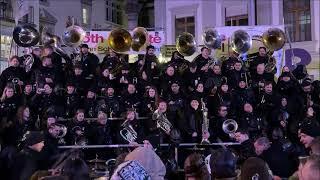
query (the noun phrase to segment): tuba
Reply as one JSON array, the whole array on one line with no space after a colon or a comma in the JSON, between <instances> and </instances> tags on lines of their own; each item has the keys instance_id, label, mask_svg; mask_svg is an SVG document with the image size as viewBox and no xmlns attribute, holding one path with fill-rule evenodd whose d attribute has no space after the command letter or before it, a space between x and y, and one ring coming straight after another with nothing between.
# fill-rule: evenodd
<instances>
[{"instance_id":1,"label":"tuba","mask_svg":"<svg viewBox=\"0 0 320 180\"><path fill-rule=\"evenodd\" d=\"M208 133L209 125L208 112L208 108L207 110L204 100L203 102L203 98L201 98L201 100L202 110L201 108L203 115L202 131L202 134L206 133L207 131ZM208 140L208 139L203 138L201 142L202 143L211 143Z\"/></svg>"},{"instance_id":2,"label":"tuba","mask_svg":"<svg viewBox=\"0 0 320 180\"><path fill-rule=\"evenodd\" d=\"M184 56L189 56L193 55L196 51L196 43L193 35L187 32L185 32L178 36L178 38L176 40L176 48L179 53Z\"/></svg>"},{"instance_id":3,"label":"tuba","mask_svg":"<svg viewBox=\"0 0 320 180\"><path fill-rule=\"evenodd\" d=\"M73 26L70 26L65 30L62 38L66 46L73 47L73 48L77 47L82 43L84 38L85 38L86 33L82 27L75 25L71 25Z\"/></svg>"},{"instance_id":4,"label":"tuba","mask_svg":"<svg viewBox=\"0 0 320 180\"><path fill-rule=\"evenodd\" d=\"M210 28L209 28L205 30L202 35L202 39L204 43L205 46L210 49L216 49L220 47L221 45L221 38L217 30Z\"/></svg>"},{"instance_id":5,"label":"tuba","mask_svg":"<svg viewBox=\"0 0 320 180\"><path fill-rule=\"evenodd\" d=\"M160 113L158 109L153 113L152 118L154 120L156 120L157 126L157 128L161 128L166 134L170 134L171 131L173 127L171 123L163 113Z\"/></svg>"},{"instance_id":6,"label":"tuba","mask_svg":"<svg viewBox=\"0 0 320 180\"><path fill-rule=\"evenodd\" d=\"M233 50L234 51L240 54L246 53L250 48L252 45L252 40L250 36L246 31L242 30L238 30L234 32L231 37L231 46Z\"/></svg>"},{"instance_id":7,"label":"tuba","mask_svg":"<svg viewBox=\"0 0 320 180\"><path fill-rule=\"evenodd\" d=\"M133 30L132 35L132 42L131 46L132 50L137 51L137 52L142 50L143 49L147 46L149 42L149 38L148 33L146 29L142 27L137 27Z\"/></svg>"},{"instance_id":8,"label":"tuba","mask_svg":"<svg viewBox=\"0 0 320 180\"><path fill-rule=\"evenodd\" d=\"M266 48L272 51L276 51L280 49L285 45L286 39L285 33L280 29L278 28L271 28L269 29L263 33L262 37L262 41Z\"/></svg>"},{"instance_id":9,"label":"tuba","mask_svg":"<svg viewBox=\"0 0 320 180\"><path fill-rule=\"evenodd\" d=\"M228 119L224 121L222 125L222 128L224 132L230 136L236 132L238 128L238 124L235 120L231 119Z\"/></svg>"},{"instance_id":10,"label":"tuba","mask_svg":"<svg viewBox=\"0 0 320 180\"><path fill-rule=\"evenodd\" d=\"M123 128L120 132L121 137L128 142L131 143L136 141L138 133L137 135L137 133L133 128L128 122L128 120L127 120L121 125Z\"/></svg>"},{"instance_id":11,"label":"tuba","mask_svg":"<svg viewBox=\"0 0 320 180\"><path fill-rule=\"evenodd\" d=\"M39 32L32 26L30 25L21 25L23 26L18 26L14 28L13 33L13 39L18 46L25 47L29 47L34 46L39 42L40 38Z\"/></svg>"},{"instance_id":12,"label":"tuba","mask_svg":"<svg viewBox=\"0 0 320 180\"><path fill-rule=\"evenodd\" d=\"M107 40L108 46L109 47L114 51L118 53L121 53L129 51L131 47L132 43L132 38L130 34L127 30L119 28L110 32L110 34Z\"/></svg>"}]
</instances>

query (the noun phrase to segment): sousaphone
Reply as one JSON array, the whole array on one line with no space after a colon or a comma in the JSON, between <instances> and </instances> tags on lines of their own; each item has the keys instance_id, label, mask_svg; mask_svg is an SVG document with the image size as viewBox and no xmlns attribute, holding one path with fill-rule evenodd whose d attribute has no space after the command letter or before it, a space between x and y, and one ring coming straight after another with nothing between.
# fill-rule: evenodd
<instances>
[{"instance_id":1,"label":"sousaphone","mask_svg":"<svg viewBox=\"0 0 320 180\"><path fill-rule=\"evenodd\" d=\"M39 33L33 26L26 24L27 25L17 26L15 27L13 31L13 39L18 46L25 47L29 47L34 46L38 43L40 39L40 35Z\"/></svg>"}]
</instances>

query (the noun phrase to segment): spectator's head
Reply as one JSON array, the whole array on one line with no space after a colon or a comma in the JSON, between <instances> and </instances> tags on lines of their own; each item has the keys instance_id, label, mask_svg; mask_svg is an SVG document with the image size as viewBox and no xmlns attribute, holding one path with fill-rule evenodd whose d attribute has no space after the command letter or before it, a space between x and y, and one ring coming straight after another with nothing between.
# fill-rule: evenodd
<instances>
[{"instance_id":1,"label":"spectator's head","mask_svg":"<svg viewBox=\"0 0 320 180\"><path fill-rule=\"evenodd\" d=\"M74 83L70 82L69 82L66 84L67 88L67 94L73 94L75 91L75 87Z\"/></svg>"},{"instance_id":2,"label":"spectator's head","mask_svg":"<svg viewBox=\"0 0 320 180\"><path fill-rule=\"evenodd\" d=\"M298 173L299 180L318 180L320 176L320 156L316 155L311 155L311 156L307 158L307 160L305 164L300 164L299 168Z\"/></svg>"},{"instance_id":3,"label":"spectator's head","mask_svg":"<svg viewBox=\"0 0 320 180\"><path fill-rule=\"evenodd\" d=\"M260 63L262 64L258 64L257 67L257 74L260 75L264 74L265 70L265 66L264 63Z\"/></svg>"},{"instance_id":4,"label":"spectator's head","mask_svg":"<svg viewBox=\"0 0 320 180\"><path fill-rule=\"evenodd\" d=\"M240 71L242 68L242 62L241 61L237 61L234 63L234 67L236 71Z\"/></svg>"},{"instance_id":5,"label":"spectator's head","mask_svg":"<svg viewBox=\"0 0 320 180\"><path fill-rule=\"evenodd\" d=\"M9 65L13 67L18 67L19 65L19 57L17 56L12 56L9 61Z\"/></svg>"},{"instance_id":6,"label":"spectator's head","mask_svg":"<svg viewBox=\"0 0 320 180\"><path fill-rule=\"evenodd\" d=\"M25 94L30 95L33 89L32 88L32 83L28 82L25 83L24 92Z\"/></svg>"},{"instance_id":7,"label":"spectator's head","mask_svg":"<svg viewBox=\"0 0 320 180\"><path fill-rule=\"evenodd\" d=\"M245 79L240 79L238 83L239 88L241 89L245 89L246 88L246 84Z\"/></svg>"},{"instance_id":8,"label":"spectator's head","mask_svg":"<svg viewBox=\"0 0 320 180\"><path fill-rule=\"evenodd\" d=\"M256 140L254 143L254 145L255 151L257 155L261 155L263 152L263 151L267 150L270 146L270 142L268 138L266 137L261 137L257 139Z\"/></svg>"},{"instance_id":9,"label":"spectator's head","mask_svg":"<svg viewBox=\"0 0 320 180\"><path fill-rule=\"evenodd\" d=\"M108 86L110 87L107 87L107 95L109 96L113 96L114 94L114 88L112 86Z\"/></svg>"},{"instance_id":10,"label":"spectator's head","mask_svg":"<svg viewBox=\"0 0 320 180\"><path fill-rule=\"evenodd\" d=\"M283 72L280 77L281 80L285 82L289 82L291 80L291 76L289 72Z\"/></svg>"},{"instance_id":11,"label":"spectator's head","mask_svg":"<svg viewBox=\"0 0 320 180\"><path fill-rule=\"evenodd\" d=\"M93 87L92 87L88 89L87 96L88 99L92 99L95 98L96 92L95 94L96 90L95 92L96 89Z\"/></svg>"},{"instance_id":12,"label":"spectator's head","mask_svg":"<svg viewBox=\"0 0 320 180\"><path fill-rule=\"evenodd\" d=\"M89 176L89 168L85 162L82 159L78 158L69 158L65 163L63 167L62 174L62 175L67 176L68 176L69 180L85 180L90 179Z\"/></svg>"},{"instance_id":13,"label":"spectator's head","mask_svg":"<svg viewBox=\"0 0 320 180\"><path fill-rule=\"evenodd\" d=\"M79 109L76 111L75 118L77 122L82 122L83 121L85 116L84 115L85 111L83 109Z\"/></svg>"},{"instance_id":14,"label":"spectator's head","mask_svg":"<svg viewBox=\"0 0 320 180\"><path fill-rule=\"evenodd\" d=\"M3 94L1 100L3 100L7 98L10 98L14 96L14 89L12 84L7 84L5 88L4 89Z\"/></svg>"},{"instance_id":15,"label":"spectator's head","mask_svg":"<svg viewBox=\"0 0 320 180\"><path fill-rule=\"evenodd\" d=\"M105 112L101 111L99 111L98 114L98 123L102 125L105 125L107 122L107 114Z\"/></svg>"},{"instance_id":16,"label":"spectator's head","mask_svg":"<svg viewBox=\"0 0 320 180\"><path fill-rule=\"evenodd\" d=\"M43 48L43 56L49 56L53 53L53 49L52 46L48 46L50 45L46 46Z\"/></svg>"},{"instance_id":17,"label":"spectator's head","mask_svg":"<svg viewBox=\"0 0 320 180\"><path fill-rule=\"evenodd\" d=\"M130 121L134 120L136 116L136 113L134 109L128 109L126 112L126 119Z\"/></svg>"},{"instance_id":18,"label":"spectator's head","mask_svg":"<svg viewBox=\"0 0 320 180\"><path fill-rule=\"evenodd\" d=\"M290 72L290 70L288 66L284 66L282 69L282 73L285 72Z\"/></svg>"},{"instance_id":19,"label":"spectator's head","mask_svg":"<svg viewBox=\"0 0 320 180\"><path fill-rule=\"evenodd\" d=\"M214 74L220 75L221 73L221 69L220 65L215 65L214 64L213 69Z\"/></svg>"},{"instance_id":20,"label":"spectator's head","mask_svg":"<svg viewBox=\"0 0 320 180\"><path fill-rule=\"evenodd\" d=\"M117 54L113 49L109 48L108 51L110 57L116 57L117 55Z\"/></svg>"},{"instance_id":21,"label":"spectator's head","mask_svg":"<svg viewBox=\"0 0 320 180\"><path fill-rule=\"evenodd\" d=\"M302 88L305 93L310 93L312 90L312 80L308 78L304 80L303 79L302 85L301 83Z\"/></svg>"},{"instance_id":22,"label":"spectator's head","mask_svg":"<svg viewBox=\"0 0 320 180\"><path fill-rule=\"evenodd\" d=\"M130 83L129 82L127 89L128 93L130 94L134 94L136 92L136 88L134 84Z\"/></svg>"},{"instance_id":23,"label":"spectator's head","mask_svg":"<svg viewBox=\"0 0 320 180\"><path fill-rule=\"evenodd\" d=\"M80 45L80 47L81 53L86 54L88 54L89 50L89 46L87 44L84 44Z\"/></svg>"},{"instance_id":24,"label":"spectator's head","mask_svg":"<svg viewBox=\"0 0 320 180\"><path fill-rule=\"evenodd\" d=\"M273 89L273 87L272 82L268 81L266 83L265 81L264 90L267 94L268 94L272 93Z\"/></svg>"},{"instance_id":25,"label":"spectator's head","mask_svg":"<svg viewBox=\"0 0 320 180\"><path fill-rule=\"evenodd\" d=\"M43 149L44 145L44 138L43 134L39 131L27 131L24 135L22 141L23 139L25 147L27 147L35 151L39 152Z\"/></svg>"},{"instance_id":26,"label":"spectator's head","mask_svg":"<svg viewBox=\"0 0 320 180\"><path fill-rule=\"evenodd\" d=\"M166 70L166 74L169 76L173 76L175 72L174 67L170 66L168 66Z\"/></svg>"},{"instance_id":27,"label":"spectator's head","mask_svg":"<svg viewBox=\"0 0 320 180\"><path fill-rule=\"evenodd\" d=\"M218 109L218 116L222 117L226 117L228 113L228 109L227 106L223 105L221 105Z\"/></svg>"},{"instance_id":28,"label":"spectator's head","mask_svg":"<svg viewBox=\"0 0 320 180\"><path fill-rule=\"evenodd\" d=\"M19 124L23 124L26 122L24 121L29 121L30 119L30 110L28 106L20 106L17 111L17 112L16 116Z\"/></svg>"},{"instance_id":29,"label":"spectator's head","mask_svg":"<svg viewBox=\"0 0 320 180\"><path fill-rule=\"evenodd\" d=\"M189 66L190 71L191 73L195 73L197 70L197 63L195 62L191 62Z\"/></svg>"},{"instance_id":30,"label":"spectator's head","mask_svg":"<svg viewBox=\"0 0 320 180\"><path fill-rule=\"evenodd\" d=\"M218 149L212 153L211 156L210 160L211 178L214 179L233 178L235 178L237 175L236 170L236 166L237 158L236 157L230 150L226 149Z\"/></svg>"},{"instance_id":31,"label":"spectator's head","mask_svg":"<svg viewBox=\"0 0 320 180\"><path fill-rule=\"evenodd\" d=\"M270 170L267 165L266 162L259 158L253 157L249 157L244 163L241 168L241 180L272 180L273 178L272 173L271 175Z\"/></svg>"},{"instance_id":32,"label":"spectator's head","mask_svg":"<svg viewBox=\"0 0 320 180\"><path fill-rule=\"evenodd\" d=\"M210 175L207 168L205 164L204 158L200 154L196 153L193 153L187 157L184 163L185 179L186 180L208 180L210 179Z\"/></svg>"},{"instance_id":33,"label":"spectator's head","mask_svg":"<svg viewBox=\"0 0 320 180\"><path fill-rule=\"evenodd\" d=\"M103 69L102 74L103 77L108 78L110 74L110 72L108 68L104 68L106 69Z\"/></svg>"},{"instance_id":34,"label":"spectator's head","mask_svg":"<svg viewBox=\"0 0 320 180\"><path fill-rule=\"evenodd\" d=\"M158 108L160 112L161 113L162 113L166 112L167 108L167 103L164 101L160 101L159 103L159 107Z\"/></svg>"},{"instance_id":35,"label":"spectator's head","mask_svg":"<svg viewBox=\"0 0 320 180\"><path fill-rule=\"evenodd\" d=\"M320 136L316 137L316 138L312 140L311 145L311 152L310 152L311 154L320 156Z\"/></svg>"},{"instance_id":36,"label":"spectator's head","mask_svg":"<svg viewBox=\"0 0 320 180\"><path fill-rule=\"evenodd\" d=\"M157 89L154 87L150 87L149 89L148 87L147 93L147 97L156 98L157 94Z\"/></svg>"},{"instance_id":37,"label":"spectator's head","mask_svg":"<svg viewBox=\"0 0 320 180\"><path fill-rule=\"evenodd\" d=\"M37 56L38 57L40 57L42 53L42 52L41 48L37 47L35 47L34 49L33 47L32 54L33 54Z\"/></svg>"},{"instance_id":38,"label":"spectator's head","mask_svg":"<svg viewBox=\"0 0 320 180\"><path fill-rule=\"evenodd\" d=\"M52 60L50 56L43 56L42 59L42 66L45 67L51 67L52 65Z\"/></svg>"},{"instance_id":39,"label":"spectator's head","mask_svg":"<svg viewBox=\"0 0 320 180\"><path fill-rule=\"evenodd\" d=\"M51 94L53 90L54 87L52 83L46 83L44 86L44 93L47 94Z\"/></svg>"},{"instance_id":40,"label":"spectator's head","mask_svg":"<svg viewBox=\"0 0 320 180\"><path fill-rule=\"evenodd\" d=\"M196 110L199 108L199 101L195 98L193 98L190 102L191 107Z\"/></svg>"},{"instance_id":41,"label":"spectator's head","mask_svg":"<svg viewBox=\"0 0 320 180\"><path fill-rule=\"evenodd\" d=\"M202 57L207 58L209 57L209 53L210 53L208 48L206 47L202 47L201 50Z\"/></svg>"},{"instance_id":42,"label":"spectator's head","mask_svg":"<svg viewBox=\"0 0 320 180\"><path fill-rule=\"evenodd\" d=\"M49 114L47 118L46 125L47 123L47 128L48 128L54 124L56 123L56 117L53 115Z\"/></svg>"},{"instance_id":43,"label":"spectator's head","mask_svg":"<svg viewBox=\"0 0 320 180\"><path fill-rule=\"evenodd\" d=\"M83 71L82 69L82 65L80 63L76 63L74 67L74 74L77 76L81 75Z\"/></svg>"},{"instance_id":44,"label":"spectator's head","mask_svg":"<svg viewBox=\"0 0 320 180\"><path fill-rule=\"evenodd\" d=\"M300 141L306 148L310 148L311 144L315 137L320 136L320 128L318 124L312 121L310 122L304 122L300 125L299 134Z\"/></svg>"},{"instance_id":45,"label":"spectator's head","mask_svg":"<svg viewBox=\"0 0 320 180\"><path fill-rule=\"evenodd\" d=\"M204 86L202 82L198 83L196 87L196 91L202 93L204 92Z\"/></svg>"},{"instance_id":46,"label":"spectator's head","mask_svg":"<svg viewBox=\"0 0 320 180\"><path fill-rule=\"evenodd\" d=\"M259 47L259 55L262 56L266 56L266 48L264 47Z\"/></svg>"},{"instance_id":47,"label":"spectator's head","mask_svg":"<svg viewBox=\"0 0 320 180\"><path fill-rule=\"evenodd\" d=\"M243 108L244 112L248 113L252 113L253 112L253 108L251 104L247 102L247 103L244 104Z\"/></svg>"},{"instance_id":48,"label":"spectator's head","mask_svg":"<svg viewBox=\"0 0 320 180\"><path fill-rule=\"evenodd\" d=\"M313 107L312 106L308 106L310 107L307 107L306 116L309 117L313 117L315 112L314 111Z\"/></svg>"},{"instance_id":49,"label":"spectator's head","mask_svg":"<svg viewBox=\"0 0 320 180\"><path fill-rule=\"evenodd\" d=\"M148 55L153 56L155 51L155 47L152 45L148 45L150 46L147 46L146 50Z\"/></svg>"},{"instance_id":50,"label":"spectator's head","mask_svg":"<svg viewBox=\"0 0 320 180\"><path fill-rule=\"evenodd\" d=\"M171 83L171 91L175 94L179 93L179 91L180 87L178 82L175 82Z\"/></svg>"}]
</instances>

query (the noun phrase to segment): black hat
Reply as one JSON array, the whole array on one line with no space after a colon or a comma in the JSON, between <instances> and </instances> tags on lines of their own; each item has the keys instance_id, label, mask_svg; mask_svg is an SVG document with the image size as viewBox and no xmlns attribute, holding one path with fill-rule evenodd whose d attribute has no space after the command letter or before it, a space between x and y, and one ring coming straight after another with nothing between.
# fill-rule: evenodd
<instances>
[{"instance_id":1,"label":"black hat","mask_svg":"<svg viewBox=\"0 0 320 180\"><path fill-rule=\"evenodd\" d=\"M94 93L96 93L96 87L94 86L90 86L92 87L88 88L88 93L90 91Z\"/></svg>"},{"instance_id":2,"label":"black hat","mask_svg":"<svg viewBox=\"0 0 320 180\"><path fill-rule=\"evenodd\" d=\"M312 80L309 78L305 78L307 79L304 79L301 85L303 87L310 86L312 84Z\"/></svg>"},{"instance_id":3,"label":"black hat","mask_svg":"<svg viewBox=\"0 0 320 180\"><path fill-rule=\"evenodd\" d=\"M320 136L320 126L314 122L312 121L308 122L305 122L300 125L300 132L312 137L315 137Z\"/></svg>"},{"instance_id":4,"label":"black hat","mask_svg":"<svg viewBox=\"0 0 320 180\"><path fill-rule=\"evenodd\" d=\"M148 45L146 48L147 52L149 49L154 49L156 48L152 45Z\"/></svg>"},{"instance_id":5,"label":"black hat","mask_svg":"<svg viewBox=\"0 0 320 180\"><path fill-rule=\"evenodd\" d=\"M292 72L295 77L299 80L303 79L308 75L307 70L305 65L301 65L301 64L297 66Z\"/></svg>"},{"instance_id":6,"label":"black hat","mask_svg":"<svg viewBox=\"0 0 320 180\"><path fill-rule=\"evenodd\" d=\"M33 145L41 142L44 141L44 135L39 131L27 131L24 135L22 140L24 141L24 145L27 146L31 146Z\"/></svg>"},{"instance_id":7,"label":"black hat","mask_svg":"<svg viewBox=\"0 0 320 180\"><path fill-rule=\"evenodd\" d=\"M82 44L81 43L80 48L85 48L89 49L89 48L88 44Z\"/></svg>"},{"instance_id":8,"label":"black hat","mask_svg":"<svg viewBox=\"0 0 320 180\"><path fill-rule=\"evenodd\" d=\"M236 167L237 159L235 155L229 150L220 148L221 149L218 149L211 154L210 161L210 165L212 177L213 179L222 178L228 178L235 177L237 176L236 171Z\"/></svg>"},{"instance_id":9,"label":"black hat","mask_svg":"<svg viewBox=\"0 0 320 180\"><path fill-rule=\"evenodd\" d=\"M45 83L45 86L47 84L52 90L54 88L54 84L52 83Z\"/></svg>"},{"instance_id":10,"label":"black hat","mask_svg":"<svg viewBox=\"0 0 320 180\"><path fill-rule=\"evenodd\" d=\"M66 86L75 86L74 82L70 80L70 82L69 80L66 84Z\"/></svg>"}]
</instances>

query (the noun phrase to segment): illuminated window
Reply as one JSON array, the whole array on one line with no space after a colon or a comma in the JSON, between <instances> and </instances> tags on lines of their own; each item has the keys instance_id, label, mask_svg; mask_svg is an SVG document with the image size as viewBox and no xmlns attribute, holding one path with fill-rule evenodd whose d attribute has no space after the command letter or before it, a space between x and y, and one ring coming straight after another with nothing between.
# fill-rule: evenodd
<instances>
[{"instance_id":1,"label":"illuminated window","mask_svg":"<svg viewBox=\"0 0 320 180\"><path fill-rule=\"evenodd\" d=\"M84 24L88 24L88 10L85 8L83 8L82 11L82 23Z\"/></svg>"}]
</instances>

